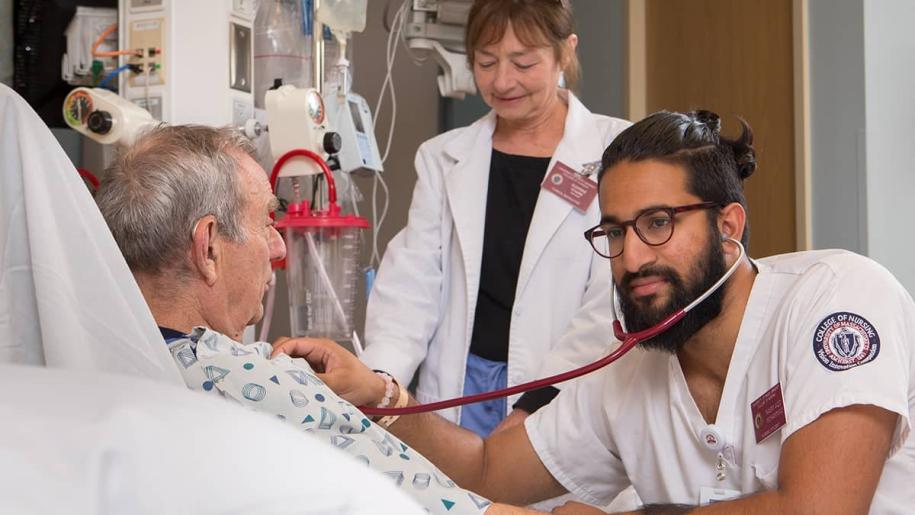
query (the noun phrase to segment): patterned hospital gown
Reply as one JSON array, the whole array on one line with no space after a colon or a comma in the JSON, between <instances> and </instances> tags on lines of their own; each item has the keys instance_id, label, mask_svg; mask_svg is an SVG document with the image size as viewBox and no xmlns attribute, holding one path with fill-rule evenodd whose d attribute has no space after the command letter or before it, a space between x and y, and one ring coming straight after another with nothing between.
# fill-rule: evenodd
<instances>
[{"instance_id":1,"label":"patterned hospital gown","mask_svg":"<svg viewBox=\"0 0 915 515\"><path fill-rule=\"evenodd\" d=\"M244 346L224 335L198 326L188 337L169 340L168 346L189 388L220 395L256 411L271 414L300 429L326 441L387 476L431 513L452 514L481 514L491 504L488 500L459 487L424 457L363 415L356 407L338 396L318 378L306 361L282 355L269 360L272 347L264 341Z\"/></svg>"}]
</instances>

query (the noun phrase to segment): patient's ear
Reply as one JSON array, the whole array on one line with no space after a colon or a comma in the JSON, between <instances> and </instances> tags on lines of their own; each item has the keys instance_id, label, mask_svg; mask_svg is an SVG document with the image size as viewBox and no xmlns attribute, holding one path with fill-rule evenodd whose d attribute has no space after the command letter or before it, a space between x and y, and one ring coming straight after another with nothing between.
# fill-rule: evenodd
<instances>
[{"instance_id":1,"label":"patient's ear","mask_svg":"<svg viewBox=\"0 0 915 515\"><path fill-rule=\"evenodd\" d=\"M196 270L209 286L213 285L217 278L217 260L220 256L221 239L217 237L217 222L214 215L206 215L198 220L192 231L192 244L190 253L191 267Z\"/></svg>"}]
</instances>

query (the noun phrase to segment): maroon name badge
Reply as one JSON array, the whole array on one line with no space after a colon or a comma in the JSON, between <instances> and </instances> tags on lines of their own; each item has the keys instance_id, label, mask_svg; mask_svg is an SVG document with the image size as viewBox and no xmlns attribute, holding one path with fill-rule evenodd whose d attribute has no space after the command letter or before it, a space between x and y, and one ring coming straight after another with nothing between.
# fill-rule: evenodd
<instances>
[{"instance_id":1,"label":"maroon name badge","mask_svg":"<svg viewBox=\"0 0 915 515\"><path fill-rule=\"evenodd\" d=\"M557 161L542 183L542 187L563 199L581 212L586 212L597 193L597 184L586 176L575 171L568 166L561 162Z\"/></svg>"},{"instance_id":2,"label":"maroon name badge","mask_svg":"<svg viewBox=\"0 0 915 515\"><path fill-rule=\"evenodd\" d=\"M752 414L755 434L757 444L761 442L777 431L786 424L786 419L782 393L779 382L750 404Z\"/></svg>"}]
</instances>

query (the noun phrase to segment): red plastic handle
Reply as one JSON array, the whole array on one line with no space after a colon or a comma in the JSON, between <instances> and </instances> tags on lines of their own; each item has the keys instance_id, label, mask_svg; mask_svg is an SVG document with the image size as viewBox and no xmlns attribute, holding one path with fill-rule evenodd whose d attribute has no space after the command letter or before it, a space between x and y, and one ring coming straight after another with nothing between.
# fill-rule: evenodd
<instances>
[{"instance_id":1,"label":"red plastic handle","mask_svg":"<svg viewBox=\"0 0 915 515\"><path fill-rule=\"evenodd\" d=\"M335 182L331 171L325 161L318 154L306 149L293 149L282 155L276 162L273 167L270 178L271 189L275 192L279 173L285 164L291 159L295 157L305 157L309 158L319 166L324 174L328 187L328 199L330 205L336 205L337 198Z\"/></svg>"}]
</instances>

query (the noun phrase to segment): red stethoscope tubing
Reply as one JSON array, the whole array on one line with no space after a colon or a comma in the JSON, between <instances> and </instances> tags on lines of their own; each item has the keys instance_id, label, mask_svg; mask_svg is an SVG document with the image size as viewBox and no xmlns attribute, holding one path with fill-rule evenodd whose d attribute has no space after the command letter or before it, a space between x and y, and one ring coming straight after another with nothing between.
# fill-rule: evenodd
<instances>
[{"instance_id":1,"label":"red stethoscope tubing","mask_svg":"<svg viewBox=\"0 0 915 515\"><path fill-rule=\"evenodd\" d=\"M419 404L402 408L375 408L363 407L359 409L367 415L412 415L429 411L436 411L457 406L496 399L534 390L580 377L600 369L621 358L639 343L662 333L669 327L677 323L687 313L681 309L663 320L660 324L636 333L628 334L621 339L623 343L612 352L595 362L574 370L497 390L425 404ZM617 333L617 327L621 333L622 329L618 321L613 323L613 332Z\"/></svg>"},{"instance_id":2,"label":"red stethoscope tubing","mask_svg":"<svg viewBox=\"0 0 915 515\"><path fill-rule=\"evenodd\" d=\"M654 337L663 332L682 318L686 314L686 310L679 310L668 317L657 325L636 333L627 334L623 332L619 321L613 322L614 332L622 342L613 352L597 361L577 369L506 388L498 390L435 402L399 408L383 408L359 407L364 414L374 416L405 415L436 411L461 405L470 404L527 392L577 378L602 368L616 361L639 343Z\"/></svg>"},{"instance_id":3,"label":"red stethoscope tubing","mask_svg":"<svg viewBox=\"0 0 915 515\"><path fill-rule=\"evenodd\" d=\"M579 377L601 368L617 360L637 344L639 340L634 337L626 340L613 352L600 360L575 370L540 379L498 390L440 401L400 408L381 408L361 407L360 409L364 414L373 416L386 415L408 415L440 410L466 404L470 404L508 396L534 390Z\"/></svg>"},{"instance_id":4,"label":"red stethoscope tubing","mask_svg":"<svg viewBox=\"0 0 915 515\"><path fill-rule=\"evenodd\" d=\"M745 253L743 245L735 239L727 238L723 240L736 244L740 251L739 256L724 275L702 295L684 308L674 312L655 326L633 333L626 333L616 315L615 305L613 309L614 320L613 325L614 336L623 343L610 354L591 364L563 373L498 390L429 403L398 408L359 407L364 414L372 416L391 416L415 414L440 410L462 405L480 402L527 392L573 379L600 369L616 361L639 343L650 339L666 331L681 319L692 309L721 287L736 270Z\"/></svg>"}]
</instances>

